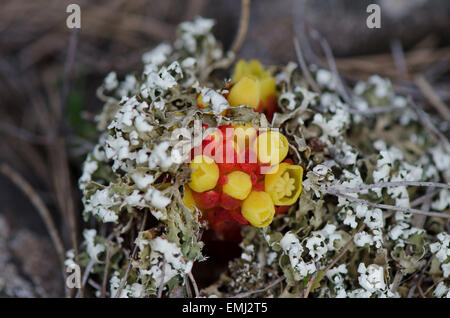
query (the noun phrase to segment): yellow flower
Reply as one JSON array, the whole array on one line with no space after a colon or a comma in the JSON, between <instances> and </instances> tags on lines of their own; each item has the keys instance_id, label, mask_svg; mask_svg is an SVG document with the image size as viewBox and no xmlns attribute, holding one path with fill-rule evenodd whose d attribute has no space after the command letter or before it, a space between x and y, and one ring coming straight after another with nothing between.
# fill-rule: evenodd
<instances>
[{"instance_id":1,"label":"yellow flower","mask_svg":"<svg viewBox=\"0 0 450 318\"><path fill-rule=\"evenodd\" d=\"M268 131L259 135L253 145L253 151L257 154L258 160L262 163L270 163L270 165L275 165L279 163L285 159L288 153L289 147L288 141L284 135L278 132L274 131Z\"/></svg>"},{"instance_id":2,"label":"yellow flower","mask_svg":"<svg viewBox=\"0 0 450 318\"><path fill-rule=\"evenodd\" d=\"M275 213L275 209L274 204L269 194L263 191L252 191L249 195L243 202L241 209L241 212L244 218L251 224L256 227L264 227L269 225L272 221Z\"/></svg>"},{"instance_id":3,"label":"yellow flower","mask_svg":"<svg viewBox=\"0 0 450 318\"><path fill-rule=\"evenodd\" d=\"M190 168L193 170L191 174L191 182L189 182L189 187L193 190L197 192L204 192L213 189L216 185L219 178L219 169L217 165L214 160L206 156L199 155L194 157L193 161L190 164Z\"/></svg>"},{"instance_id":4,"label":"yellow flower","mask_svg":"<svg viewBox=\"0 0 450 318\"><path fill-rule=\"evenodd\" d=\"M235 107L241 105L246 105L256 109L258 108L261 97L261 85L259 80L255 77L250 75L246 75L240 79L237 83L233 85L227 98L231 106Z\"/></svg>"},{"instance_id":5,"label":"yellow flower","mask_svg":"<svg viewBox=\"0 0 450 318\"><path fill-rule=\"evenodd\" d=\"M201 108L208 107L209 105L209 104L203 101L203 98L201 94L198 94L197 98L196 99L197 104L199 108Z\"/></svg>"},{"instance_id":6,"label":"yellow flower","mask_svg":"<svg viewBox=\"0 0 450 318\"><path fill-rule=\"evenodd\" d=\"M249 194L252 188L252 184L250 176L248 174L241 171L234 171L227 175L227 183L223 187L223 192L228 195L236 199L241 200L245 199Z\"/></svg>"},{"instance_id":7,"label":"yellow flower","mask_svg":"<svg viewBox=\"0 0 450 318\"><path fill-rule=\"evenodd\" d=\"M245 60L241 60L236 64L232 80L235 84L240 81L244 76L251 75L255 76L259 80L260 84L260 99L265 103L268 96L275 95L276 87L275 79L273 78L267 70L264 70L260 62L256 60L251 60L247 63Z\"/></svg>"},{"instance_id":8,"label":"yellow flower","mask_svg":"<svg viewBox=\"0 0 450 318\"><path fill-rule=\"evenodd\" d=\"M252 60L248 62L241 60L236 64L232 79L233 85L228 96L228 100L231 106L246 105L258 110L261 100L265 106L268 96L275 96L276 86L275 79L271 76L269 72L263 69L258 60Z\"/></svg>"},{"instance_id":9,"label":"yellow flower","mask_svg":"<svg viewBox=\"0 0 450 318\"><path fill-rule=\"evenodd\" d=\"M302 190L302 186L303 168L298 165L292 165L288 163L281 163L275 173L271 174L266 174L265 179L265 191L269 193L275 205L280 206L288 206L294 204L297 200Z\"/></svg>"},{"instance_id":10,"label":"yellow flower","mask_svg":"<svg viewBox=\"0 0 450 318\"><path fill-rule=\"evenodd\" d=\"M194 210L194 208L196 205L196 203L193 197L191 189L186 185L184 187L184 193L183 202L185 206L189 209Z\"/></svg>"}]
</instances>

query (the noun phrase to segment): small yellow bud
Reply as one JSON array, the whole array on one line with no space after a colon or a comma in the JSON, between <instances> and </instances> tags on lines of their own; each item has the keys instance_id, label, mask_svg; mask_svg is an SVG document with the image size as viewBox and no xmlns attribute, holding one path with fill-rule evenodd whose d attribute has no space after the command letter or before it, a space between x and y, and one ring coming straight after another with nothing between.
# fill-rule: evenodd
<instances>
[{"instance_id":1,"label":"small yellow bud","mask_svg":"<svg viewBox=\"0 0 450 318\"><path fill-rule=\"evenodd\" d=\"M236 83L237 82L247 75L252 75L258 78L262 78L265 77L270 76L270 74L262 68L262 66L260 62L256 60L249 60L251 61L247 62L244 60L240 60L236 63L234 72L232 77L232 81Z\"/></svg>"},{"instance_id":2,"label":"small yellow bud","mask_svg":"<svg viewBox=\"0 0 450 318\"><path fill-rule=\"evenodd\" d=\"M269 193L275 205L280 206L288 206L294 204L297 200L302 190L302 186L303 168L298 165L292 165L288 163L281 163L275 173L271 174L266 174L265 179L265 191Z\"/></svg>"},{"instance_id":3,"label":"small yellow bud","mask_svg":"<svg viewBox=\"0 0 450 318\"><path fill-rule=\"evenodd\" d=\"M228 195L236 199L240 200L244 200L249 194L252 188L252 184L250 176L248 174L241 171L234 171L227 175L227 183L223 187L223 192Z\"/></svg>"},{"instance_id":4,"label":"small yellow bud","mask_svg":"<svg viewBox=\"0 0 450 318\"><path fill-rule=\"evenodd\" d=\"M251 60L247 63L245 60L241 60L236 64L232 79L232 81L235 83L239 82L243 77L250 75L255 76L259 80L261 89L260 90L260 100L265 104L268 96L274 96L276 91L276 83L274 77L272 77L268 71L264 70L260 62L256 60Z\"/></svg>"},{"instance_id":5,"label":"small yellow bud","mask_svg":"<svg viewBox=\"0 0 450 318\"><path fill-rule=\"evenodd\" d=\"M258 60L252 59L254 60L250 60L247 65L247 69L249 73L259 78L261 78L268 75L268 72L264 70L261 64Z\"/></svg>"},{"instance_id":6,"label":"small yellow bud","mask_svg":"<svg viewBox=\"0 0 450 318\"><path fill-rule=\"evenodd\" d=\"M199 108L203 108L209 106L209 104L204 102L201 94L199 94L196 99L197 104Z\"/></svg>"},{"instance_id":7,"label":"small yellow bud","mask_svg":"<svg viewBox=\"0 0 450 318\"><path fill-rule=\"evenodd\" d=\"M227 99L231 106L247 105L255 109L259 107L261 88L260 81L255 77L251 75L246 75L240 79L237 83L233 85L231 89Z\"/></svg>"},{"instance_id":8,"label":"small yellow bud","mask_svg":"<svg viewBox=\"0 0 450 318\"><path fill-rule=\"evenodd\" d=\"M249 195L243 202L241 209L241 212L244 218L251 224L256 227L263 227L267 226L272 222L275 212L274 205L270 195L263 191L252 191Z\"/></svg>"},{"instance_id":9,"label":"small yellow bud","mask_svg":"<svg viewBox=\"0 0 450 318\"><path fill-rule=\"evenodd\" d=\"M196 203L193 197L191 189L186 185L184 187L184 193L183 202L185 206L189 209L194 210L194 208L196 205Z\"/></svg>"},{"instance_id":10,"label":"small yellow bud","mask_svg":"<svg viewBox=\"0 0 450 318\"><path fill-rule=\"evenodd\" d=\"M261 134L257 137L256 141L253 145L253 150L257 154L259 162L266 163L270 163L270 165L275 165L279 163L284 160L288 153L289 147L288 141L284 135L278 132L272 131L268 131Z\"/></svg>"},{"instance_id":11,"label":"small yellow bud","mask_svg":"<svg viewBox=\"0 0 450 318\"><path fill-rule=\"evenodd\" d=\"M244 75L250 74L250 73L247 62L244 60L240 60L236 63L232 78L232 81L235 83L239 81Z\"/></svg>"},{"instance_id":12,"label":"small yellow bud","mask_svg":"<svg viewBox=\"0 0 450 318\"><path fill-rule=\"evenodd\" d=\"M219 169L217 165L214 160L206 156L198 155L193 160L190 164L190 168L193 170L191 174L191 182L189 182L189 187L193 190L197 192L204 192L213 189L216 185L219 178Z\"/></svg>"}]
</instances>

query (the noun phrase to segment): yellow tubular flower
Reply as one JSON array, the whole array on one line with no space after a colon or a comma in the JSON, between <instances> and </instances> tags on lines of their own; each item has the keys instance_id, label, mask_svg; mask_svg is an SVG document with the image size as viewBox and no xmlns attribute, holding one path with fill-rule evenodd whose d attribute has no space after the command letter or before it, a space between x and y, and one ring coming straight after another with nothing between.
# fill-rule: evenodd
<instances>
[{"instance_id":1,"label":"yellow tubular flower","mask_svg":"<svg viewBox=\"0 0 450 318\"><path fill-rule=\"evenodd\" d=\"M269 194L263 191L252 191L249 195L243 202L241 209L241 212L244 218L251 224L256 227L264 227L269 225L272 221L275 213L275 209L274 204Z\"/></svg>"},{"instance_id":2,"label":"yellow tubular flower","mask_svg":"<svg viewBox=\"0 0 450 318\"><path fill-rule=\"evenodd\" d=\"M191 189L197 192L204 192L213 189L216 185L219 178L219 169L217 165L214 160L206 156L198 155L193 160L190 164L190 168L193 170L191 174L191 182L188 184Z\"/></svg>"},{"instance_id":3,"label":"yellow tubular flower","mask_svg":"<svg viewBox=\"0 0 450 318\"><path fill-rule=\"evenodd\" d=\"M261 86L261 99L266 105L266 101L267 97L275 95L276 87L275 79L274 78L270 76L271 77L267 77L260 80Z\"/></svg>"},{"instance_id":4,"label":"yellow tubular flower","mask_svg":"<svg viewBox=\"0 0 450 318\"><path fill-rule=\"evenodd\" d=\"M244 76L251 75L255 76L259 80L261 88L260 91L260 99L265 103L268 96L272 95L273 96L275 95L276 87L275 79L271 76L269 72L263 69L261 63L256 60L251 60L248 62L241 60L236 64L232 79L232 81L235 83L239 82Z\"/></svg>"},{"instance_id":5,"label":"yellow tubular flower","mask_svg":"<svg viewBox=\"0 0 450 318\"><path fill-rule=\"evenodd\" d=\"M184 187L184 193L183 202L186 207L192 210L194 210L194 208L196 205L196 203L193 197L191 189L186 185Z\"/></svg>"},{"instance_id":6,"label":"yellow tubular flower","mask_svg":"<svg viewBox=\"0 0 450 318\"><path fill-rule=\"evenodd\" d=\"M267 174L265 177L265 191L269 193L275 205L280 206L288 206L294 204L297 200L302 190L302 184L303 168L298 165L292 165L288 163L281 163L275 174Z\"/></svg>"},{"instance_id":7,"label":"yellow tubular flower","mask_svg":"<svg viewBox=\"0 0 450 318\"><path fill-rule=\"evenodd\" d=\"M269 163L274 166L284 160L288 153L289 147L288 141L284 135L278 132L272 131L268 131L259 135L253 145L253 150L257 155L260 162L265 163Z\"/></svg>"},{"instance_id":8,"label":"yellow tubular flower","mask_svg":"<svg viewBox=\"0 0 450 318\"><path fill-rule=\"evenodd\" d=\"M256 109L258 108L261 94L261 86L260 82L256 77L251 75L248 75L241 78L237 83L233 85L231 89L227 99L231 106L235 107L241 105L246 105Z\"/></svg>"},{"instance_id":9,"label":"yellow tubular flower","mask_svg":"<svg viewBox=\"0 0 450 318\"><path fill-rule=\"evenodd\" d=\"M261 64L258 60L252 59L254 60L250 60L247 64L247 69L248 73L258 77L258 78L262 78L270 75L269 74L269 73L263 69L262 65Z\"/></svg>"},{"instance_id":10,"label":"yellow tubular flower","mask_svg":"<svg viewBox=\"0 0 450 318\"><path fill-rule=\"evenodd\" d=\"M249 194L252 188L252 184L250 176L248 174L241 171L234 171L227 175L227 183L223 187L223 192L228 195L236 199L240 200L244 200Z\"/></svg>"},{"instance_id":11,"label":"yellow tubular flower","mask_svg":"<svg viewBox=\"0 0 450 318\"><path fill-rule=\"evenodd\" d=\"M248 63L244 60L240 60L236 63L232 78L232 82L236 83L237 82L245 75L247 74L251 74L250 69L249 71Z\"/></svg>"}]
</instances>

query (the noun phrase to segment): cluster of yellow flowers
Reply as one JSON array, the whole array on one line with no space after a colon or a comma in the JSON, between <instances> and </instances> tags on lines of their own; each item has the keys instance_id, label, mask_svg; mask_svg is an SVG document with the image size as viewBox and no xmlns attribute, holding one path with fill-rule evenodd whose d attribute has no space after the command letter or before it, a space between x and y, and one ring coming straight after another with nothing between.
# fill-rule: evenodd
<instances>
[{"instance_id":1,"label":"cluster of yellow flowers","mask_svg":"<svg viewBox=\"0 0 450 318\"><path fill-rule=\"evenodd\" d=\"M185 187L184 204L191 209L195 207L202 211L202 217L208 220L213 229L223 222L230 221L240 224L250 224L256 227L264 227L270 225L275 214L286 212L298 199L302 190L302 182L303 170L301 166L293 164L292 159L286 159L289 151L289 144L287 138L281 133L275 130L258 131L249 123L244 125L222 126L217 128L217 132L210 135L206 138L207 142L202 145L202 154L194 156L190 164L192 170L190 182ZM268 71L263 70L259 62L254 60L249 62L241 61L237 63L232 81L233 85L226 97L231 106L245 105L250 106L258 111L266 112L275 99L276 86L275 81ZM234 155L226 158L233 158L231 163L224 160L224 149L232 151ZM234 129L232 134L221 134L226 129ZM200 95L198 101L200 107L208 106L203 104ZM204 149L210 150L205 154Z\"/></svg>"}]
</instances>

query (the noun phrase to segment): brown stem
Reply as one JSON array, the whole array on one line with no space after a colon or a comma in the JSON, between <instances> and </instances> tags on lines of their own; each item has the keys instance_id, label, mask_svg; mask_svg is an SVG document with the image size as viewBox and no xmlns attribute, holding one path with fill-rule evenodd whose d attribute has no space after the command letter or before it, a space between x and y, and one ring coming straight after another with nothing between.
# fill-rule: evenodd
<instances>
[{"instance_id":1,"label":"brown stem","mask_svg":"<svg viewBox=\"0 0 450 318\"><path fill-rule=\"evenodd\" d=\"M234 54L238 54L237 53L241 47L245 39L247 33L250 15L250 5L251 1L249 0L242 0L241 5L241 14L238 32L236 37L231 48L231 50Z\"/></svg>"},{"instance_id":2,"label":"brown stem","mask_svg":"<svg viewBox=\"0 0 450 318\"><path fill-rule=\"evenodd\" d=\"M42 200L32 186L16 171L5 163L1 163L0 166L0 171L6 176L18 187L27 195L31 202L38 212L42 219L48 231L63 268L64 268L64 247L61 239L56 228L56 226L51 216L50 212Z\"/></svg>"}]
</instances>

